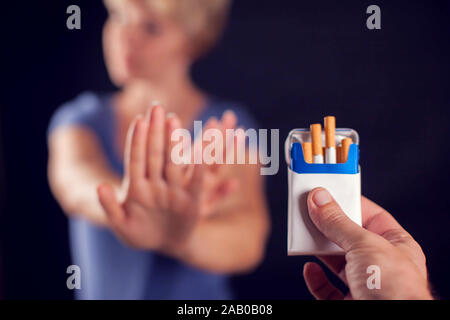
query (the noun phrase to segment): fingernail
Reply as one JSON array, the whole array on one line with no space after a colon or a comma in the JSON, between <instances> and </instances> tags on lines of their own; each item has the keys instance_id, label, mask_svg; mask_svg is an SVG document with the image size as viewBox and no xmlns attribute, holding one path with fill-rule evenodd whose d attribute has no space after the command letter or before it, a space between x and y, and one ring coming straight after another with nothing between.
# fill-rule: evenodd
<instances>
[{"instance_id":1,"label":"fingernail","mask_svg":"<svg viewBox=\"0 0 450 320\"><path fill-rule=\"evenodd\" d=\"M307 262L304 264L304 268L308 266L309 270L309 272L315 273L319 273L321 271L319 266L315 263L311 262Z\"/></svg>"},{"instance_id":2,"label":"fingernail","mask_svg":"<svg viewBox=\"0 0 450 320\"><path fill-rule=\"evenodd\" d=\"M140 120L144 117L143 116L142 114L138 114L138 116L137 114L134 120L134 122L136 125L139 121Z\"/></svg>"},{"instance_id":3,"label":"fingernail","mask_svg":"<svg viewBox=\"0 0 450 320\"><path fill-rule=\"evenodd\" d=\"M166 116L167 118L171 118L175 116L175 113L174 112L170 112L166 114Z\"/></svg>"},{"instance_id":4,"label":"fingernail","mask_svg":"<svg viewBox=\"0 0 450 320\"><path fill-rule=\"evenodd\" d=\"M224 112L222 116L224 117L226 116L230 116L234 115L234 112L232 110L228 109L225 111Z\"/></svg>"},{"instance_id":5,"label":"fingernail","mask_svg":"<svg viewBox=\"0 0 450 320\"><path fill-rule=\"evenodd\" d=\"M319 207L323 206L331 202L332 201L332 197L331 196L327 190L322 188L314 192L312 199L315 205Z\"/></svg>"},{"instance_id":6,"label":"fingernail","mask_svg":"<svg viewBox=\"0 0 450 320\"><path fill-rule=\"evenodd\" d=\"M176 128L181 126L180 123L179 119L177 118L175 114L173 114L167 117L168 118L170 122L170 126L173 128Z\"/></svg>"},{"instance_id":7,"label":"fingernail","mask_svg":"<svg viewBox=\"0 0 450 320\"><path fill-rule=\"evenodd\" d=\"M210 123L210 124L214 124L214 125L218 123L218 118L214 116L213 116L209 119Z\"/></svg>"}]
</instances>

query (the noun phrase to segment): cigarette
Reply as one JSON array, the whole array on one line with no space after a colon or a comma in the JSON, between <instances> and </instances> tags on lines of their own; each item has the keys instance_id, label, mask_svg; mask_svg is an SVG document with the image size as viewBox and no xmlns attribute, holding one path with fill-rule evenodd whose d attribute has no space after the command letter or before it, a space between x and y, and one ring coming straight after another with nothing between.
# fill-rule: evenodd
<instances>
[{"instance_id":1,"label":"cigarette","mask_svg":"<svg viewBox=\"0 0 450 320\"><path fill-rule=\"evenodd\" d=\"M311 142L306 142L302 143L303 154L305 162L309 163L313 163L312 146Z\"/></svg>"},{"instance_id":2,"label":"cigarette","mask_svg":"<svg viewBox=\"0 0 450 320\"><path fill-rule=\"evenodd\" d=\"M336 162L336 153L335 130L335 117L333 116L328 116L324 118L325 141L325 157L326 163L335 164Z\"/></svg>"},{"instance_id":3,"label":"cigarette","mask_svg":"<svg viewBox=\"0 0 450 320\"><path fill-rule=\"evenodd\" d=\"M342 146L337 146L336 149L336 163L340 163L342 162L341 158L342 152Z\"/></svg>"},{"instance_id":4,"label":"cigarette","mask_svg":"<svg viewBox=\"0 0 450 320\"><path fill-rule=\"evenodd\" d=\"M344 138L341 143L342 143L341 158L341 159L343 163L347 162L349 150L349 148L352 142L352 139L350 138Z\"/></svg>"},{"instance_id":5,"label":"cigarette","mask_svg":"<svg viewBox=\"0 0 450 320\"><path fill-rule=\"evenodd\" d=\"M311 134L312 138L312 142L313 162L316 163L324 163L323 155L322 142L322 133L321 124L312 124L310 127Z\"/></svg>"}]
</instances>

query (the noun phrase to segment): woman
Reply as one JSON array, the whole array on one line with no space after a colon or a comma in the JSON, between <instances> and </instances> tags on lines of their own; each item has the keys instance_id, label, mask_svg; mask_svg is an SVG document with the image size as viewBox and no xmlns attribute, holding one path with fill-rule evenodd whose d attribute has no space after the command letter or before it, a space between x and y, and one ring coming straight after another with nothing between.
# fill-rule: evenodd
<instances>
[{"instance_id":1,"label":"woman","mask_svg":"<svg viewBox=\"0 0 450 320\"><path fill-rule=\"evenodd\" d=\"M105 0L109 15L103 31L103 45L106 64L111 79L120 89L117 93L105 95L85 93L60 107L52 117L48 131L49 162L48 175L53 194L69 218L73 262L81 267L81 289L76 292L79 299L226 299L232 297L227 284L227 274L248 271L257 266L263 256L269 225L263 192L263 182L257 165L201 165L182 167L171 162L168 156L174 147L169 138L174 130L182 127L191 129L193 120L208 121L208 127L224 131L235 126L237 121L245 127L255 127L251 118L239 105L224 102L209 96L195 86L190 78L190 68L194 60L207 51L218 38L224 24L229 4L227 0ZM150 101L159 100L158 106L149 109Z\"/></svg>"}]
</instances>

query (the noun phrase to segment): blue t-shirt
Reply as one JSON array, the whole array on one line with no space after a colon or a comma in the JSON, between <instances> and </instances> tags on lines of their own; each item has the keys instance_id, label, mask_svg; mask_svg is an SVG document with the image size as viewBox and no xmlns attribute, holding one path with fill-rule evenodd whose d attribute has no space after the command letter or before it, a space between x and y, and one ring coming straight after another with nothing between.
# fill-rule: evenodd
<instances>
[{"instance_id":1,"label":"blue t-shirt","mask_svg":"<svg viewBox=\"0 0 450 320\"><path fill-rule=\"evenodd\" d=\"M79 266L81 270L81 289L76 291L76 298L81 299L228 299L233 297L226 276L197 269L176 260L153 251L137 250L125 246L109 229L96 226L82 218L69 218L69 230L71 250L73 263ZM114 148L114 138L116 130L116 121L112 106L112 94L99 95L87 92L64 104L57 109L51 118L47 133L47 138L55 128L62 126L82 126L90 130L98 137L105 155L112 169L122 176L123 172L123 159L118 158ZM219 118L225 110L230 109L234 111L238 118L238 124L246 128L257 128L256 123L240 104L226 102L213 98L209 98L205 107L197 120L202 120L204 124L212 115Z\"/></svg>"}]
</instances>

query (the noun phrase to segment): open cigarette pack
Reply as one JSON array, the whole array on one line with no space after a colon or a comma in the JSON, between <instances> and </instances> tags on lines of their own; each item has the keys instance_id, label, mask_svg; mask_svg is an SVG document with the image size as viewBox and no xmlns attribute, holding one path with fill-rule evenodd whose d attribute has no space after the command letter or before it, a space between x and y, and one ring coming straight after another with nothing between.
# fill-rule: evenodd
<instances>
[{"instance_id":1,"label":"open cigarette pack","mask_svg":"<svg viewBox=\"0 0 450 320\"><path fill-rule=\"evenodd\" d=\"M295 129L290 132L285 142L285 154L288 170L288 185L289 189L288 208L288 237L287 241L288 255L328 255L343 254L342 249L324 237L311 220L308 213L307 200L308 192L317 187L323 187L328 190L349 218L360 226L362 222L361 211L361 182L359 160L359 138L357 133L354 129L334 128L334 116L331 123L327 129L327 117L325 121L325 129L322 133L320 124L311 125L311 129Z\"/></svg>"}]
</instances>

